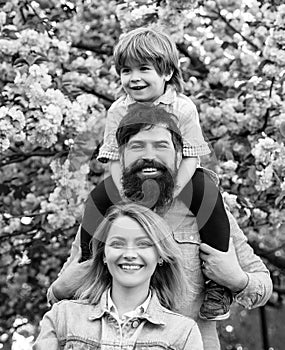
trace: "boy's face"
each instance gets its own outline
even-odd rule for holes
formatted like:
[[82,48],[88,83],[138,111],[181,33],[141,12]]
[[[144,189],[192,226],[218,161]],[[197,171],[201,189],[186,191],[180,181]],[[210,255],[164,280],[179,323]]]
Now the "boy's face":
[[154,66],[149,63],[141,64],[134,62],[126,62],[126,65],[121,69],[120,74],[121,82],[124,89],[135,101],[140,102],[153,102],[160,96],[165,92],[165,83],[171,79],[172,73],[168,75],[159,75],[155,69]]

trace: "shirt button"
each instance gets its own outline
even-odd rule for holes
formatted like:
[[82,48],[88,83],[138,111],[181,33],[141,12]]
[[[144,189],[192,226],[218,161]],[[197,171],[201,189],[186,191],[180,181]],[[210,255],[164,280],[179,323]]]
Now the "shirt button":
[[136,320],[132,322],[132,328],[137,328],[139,326],[139,322],[140,321]]

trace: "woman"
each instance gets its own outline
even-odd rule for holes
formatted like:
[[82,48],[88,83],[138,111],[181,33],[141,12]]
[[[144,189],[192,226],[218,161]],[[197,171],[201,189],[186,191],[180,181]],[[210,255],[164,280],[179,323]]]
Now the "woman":
[[156,214],[145,207],[132,203],[127,203],[112,207],[108,214],[96,231],[92,239],[93,249],[93,260],[89,270],[86,275],[82,277],[82,285],[76,295],[78,300],[58,302],[44,317],[41,326],[41,331],[34,345],[34,349],[52,350],[59,349],[179,349],[203,350],[202,340],[197,324],[191,319],[169,310],[175,308],[174,299],[181,294],[183,279],[182,267],[179,258],[180,254],[172,237],[172,233],[164,221]]

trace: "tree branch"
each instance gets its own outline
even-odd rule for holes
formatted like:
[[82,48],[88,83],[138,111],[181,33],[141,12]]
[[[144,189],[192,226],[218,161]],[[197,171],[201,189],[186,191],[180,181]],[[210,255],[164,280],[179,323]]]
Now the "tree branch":
[[1,160],[0,161],[0,167],[8,165],[14,163],[16,163],[24,161],[32,157],[38,156],[41,157],[50,157],[54,156],[59,152],[53,151],[54,152],[46,151],[33,151],[35,152],[27,153],[18,153],[7,157]]
[[[218,11],[216,11],[212,9],[210,10],[214,13],[233,31],[242,37],[242,39],[248,43],[250,45],[257,51],[259,50],[259,47],[246,37],[238,30],[222,15],[221,15],[219,6],[218,6],[216,2],[217,10]],[[207,17],[211,19],[211,16],[207,16]]]

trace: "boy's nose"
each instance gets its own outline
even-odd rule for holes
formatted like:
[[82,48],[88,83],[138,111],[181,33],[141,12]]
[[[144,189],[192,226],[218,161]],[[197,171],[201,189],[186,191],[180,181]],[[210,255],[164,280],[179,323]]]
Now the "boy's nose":
[[134,70],[133,72],[132,70],[131,79],[130,77],[131,81],[137,81],[141,80],[141,79],[140,75],[138,71]]

